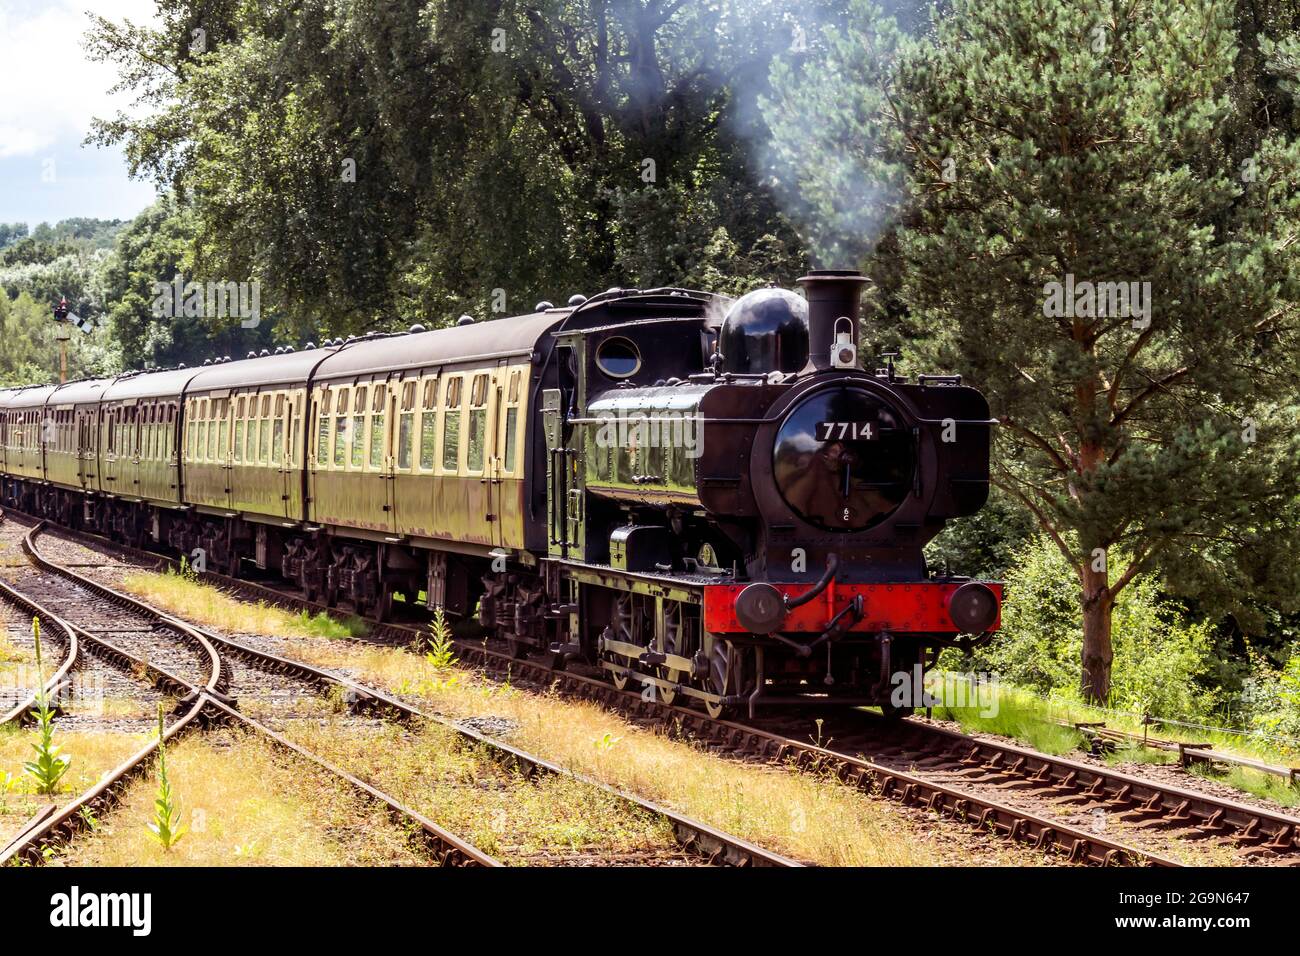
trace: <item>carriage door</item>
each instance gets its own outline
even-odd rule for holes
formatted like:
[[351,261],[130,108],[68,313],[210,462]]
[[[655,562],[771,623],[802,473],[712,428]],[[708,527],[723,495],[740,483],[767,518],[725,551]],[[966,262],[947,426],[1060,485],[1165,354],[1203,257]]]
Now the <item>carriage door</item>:
[[383,474],[386,498],[385,510],[387,517],[387,527],[390,534],[399,534],[401,526],[398,513],[398,486],[396,470],[396,464],[400,426],[399,415],[402,386],[401,379],[391,379],[380,392],[386,394],[386,411],[381,420],[382,431],[384,435],[383,460]]
[[274,466],[277,472],[280,503],[276,508],[273,501],[271,511],[290,520],[299,517],[296,513],[298,496],[295,492],[294,482],[298,474],[295,463],[300,454],[301,436],[298,423],[298,394],[294,392],[280,392],[275,395],[273,402],[274,422],[272,440]]
[[492,544],[500,549],[504,544],[504,526],[505,522],[502,468],[502,456],[504,452],[504,443],[500,434],[505,422],[505,395],[503,389],[508,375],[505,359],[499,361],[497,368],[489,380],[489,400],[487,434],[487,454],[483,479],[488,490],[487,498],[492,528]]
[[569,424],[567,412],[576,382],[576,357],[572,347],[560,347],[559,352],[560,378],[561,388],[544,390],[542,398],[543,426],[545,433],[547,458],[548,550],[551,556],[583,558],[583,495],[578,476],[578,457],[573,445],[573,426]]
[[96,406],[78,407],[76,411],[77,431],[77,463],[79,483],[83,489],[91,489],[95,488],[98,441],[95,425],[98,410]]

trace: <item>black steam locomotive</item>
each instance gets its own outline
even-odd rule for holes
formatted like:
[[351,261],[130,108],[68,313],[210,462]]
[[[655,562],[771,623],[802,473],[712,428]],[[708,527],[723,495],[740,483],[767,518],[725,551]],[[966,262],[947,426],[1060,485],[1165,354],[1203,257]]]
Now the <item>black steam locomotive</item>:
[[894,693],[945,644],[986,637],[998,627],[1001,586],[930,573],[921,551],[947,521],[979,510],[988,490],[989,410],[979,393],[949,376],[899,377],[891,365],[867,373],[858,362],[860,273],[817,270],[800,280],[806,296],[768,288],[732,300],[682,289],[616,289],[523,316],[392,335],[380,334],[202,366],[0,392],[0,495],[7,504],[135,542],[166,543],[232,575],[259,569],[294,581],[311,597],[384,618],[398,594],[477,619],[519,655],[548,655],[557,666],[582,660],[667,701],[697,700],[713,713],[804,703],[877,704],[896,714],[910,705]]

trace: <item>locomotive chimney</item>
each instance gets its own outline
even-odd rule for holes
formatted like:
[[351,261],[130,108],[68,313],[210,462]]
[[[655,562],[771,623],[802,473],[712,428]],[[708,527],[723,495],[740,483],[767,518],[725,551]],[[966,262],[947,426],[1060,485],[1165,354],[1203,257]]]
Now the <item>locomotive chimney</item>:
[[808,304],[810,366],[816,370],[851,368],[857,367],[857,347],[859,331],[860,294],[867,278],[856,270],[813,270],[797,281],[804,289]]

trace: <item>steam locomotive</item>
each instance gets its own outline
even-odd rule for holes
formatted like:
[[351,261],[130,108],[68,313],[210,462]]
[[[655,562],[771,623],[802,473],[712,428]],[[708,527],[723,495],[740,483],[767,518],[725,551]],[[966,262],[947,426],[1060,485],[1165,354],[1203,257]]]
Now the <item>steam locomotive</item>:
[[990,425],[986,400],[955,376],[900,377],[892,365],[865,372],[858,362],[860,273],[815,270],[799,280],[805,294],[763,288],[735,300],[677,288],[617,289],[515,317],[354,338],[162,371],[131,372],[113,378],[0,390],[0,498],[6,505],[133,543],[168,546],[228,575],[261,574],[293,581],[311,598],[385,620],[397,599],[473,616],[517,656],[546,655],[556,668],[582,661],[667,702],[697,702],[713,715],[814,703],[879,706],[897,715],[912,706],[896,690],[947,645],[987,639],[998,628],[1002,586],[930,571],[922,549],[950,520],[977,512],[987,498]]

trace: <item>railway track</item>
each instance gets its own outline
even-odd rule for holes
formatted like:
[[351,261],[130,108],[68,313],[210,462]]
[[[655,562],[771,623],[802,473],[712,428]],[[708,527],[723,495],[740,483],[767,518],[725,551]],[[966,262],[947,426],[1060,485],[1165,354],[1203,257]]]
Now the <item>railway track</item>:
[[[743,722],[713,719],[701,712],[662,703],[631,690],[622,691],[590,674],[555,669],[542,661],[517,658],[476,641],[455,640],[462,661],[523,684],[606,705],[639,722],[656,723],[726,755],[828,772],[849,786],[904,805],[922,808],[1060,855],[1071,862],[1095,865],[1181,865],[1156,845],[1159,836],[1221,844],[1249,862],[1300,863],[1300,817],[1060,756],[1055,756],[913,720],[892,724],[856,713],[850,721],[834,711],[824,717],[818,743],[806,738],[814,715],[805,716],[803,737],[789,718]],[[266,584],[205,572],[202,578],[229,591],[288,609],[327,613],[344,620],[348,614]],[[419,623],[370,623],[371,640],[406,645],[424,635]],[[144,562],[173,562],[167,557],[79,533],[75,539],[97,541]],[[354,693],[375,694],[343,678],[331,677]],[[1065,822],[1049,808],[1067,808],[1078,822]],[[469,729],[457,727],[498,747],[509,747]],[[412,707],[380,694],[385,706]],[[285,668],[307,667],[297,662],[283,661]]]
[[[239,724],[335,775],[423,834],[440,864],[500,866],[497,861],[360,778],[331,763],[242,711],[229,693],[233,666],[307,686],[320,695],[337,694],[353,713],[402,722],[420,721],[444,726],[463,741],[480,748],[503,766],[528,776],[551,775],[567,777],[666,823],[678,844],[674,851],[640,853],[636,863],[754,866],[798,866],[794,862],[710,826],[578,774],[438,716],[426,714],[400,700],[339,675],[244,644],[187,623],[45,556],[35,542],[44,527],[37,523],[23,537],[23,550],[46,584],[42,591],[56,596],[62,610],[85,608],[85,597],[94,598],[99,630],[138,640],[143,649],[169,654],[170,671],[66,619],[34,598],[28,589],[4,587],[32,613],[56,619],[93,652],[102,652],[115,666],[147,677],[153,683],[180,697],[189,710],[167,728],[167,737],[206,723]],[[0,865],[17,856],[37,860],[43,847],[75,830],[83,806],[98,809],[111,803],[125,781],[145,768],[157,748],[153,743],[114,771],[106,781],[68,806],[29,827],[0,854]],[[193,661],[174,660],[179,642],[205,663],[207,679],[202,685],[176,672],[193,668]],[[582,862],[602,862],[598,853],[586,853]]]
[[[1157,851],[1136,846],[1090,828],[1078,827],[1043,815],[996,794],[937,779],[937,775],[909,769],[751,725],[710,718],[702,712],[671,706],[629,690],[621,691],[592,675],[556,670],[536,660],[522,660],[476,641],[456,640],[461,660],[491,672],[508,675],[512,682],[550,689],[574,698],[598,702],[637,721],[658,723],[671,731],[703,742],[714,750],[737,759],[772,762],[831,774],[850,787],[905,806],[926,809],[970,826],[1054,854],[1071,863],[1091,865],[1178,866],[1175,860]],[[276,587],[205,571],[201,579],[248,598],[295,611],[325,612],[343,620],[348,615]],[[371,622],[371,639],[407,645],[424,635],[417,624]],[[110,546],[116,552],[146,563],[176,565],[170,557],[123,546],[86,533],[72,533],[71,540]],[[335,682],[358,695],[374,695],[375,706],[412,709],[408,705],[342,678],[328,675],[315,680]],[[470,734],[491,746],[509,752],[514,748],[456,724],[457,732]],[[298,662],[281,660],[278,667],[318,671]],[[208,634],[237,654],[244,648],[231,641]]]

